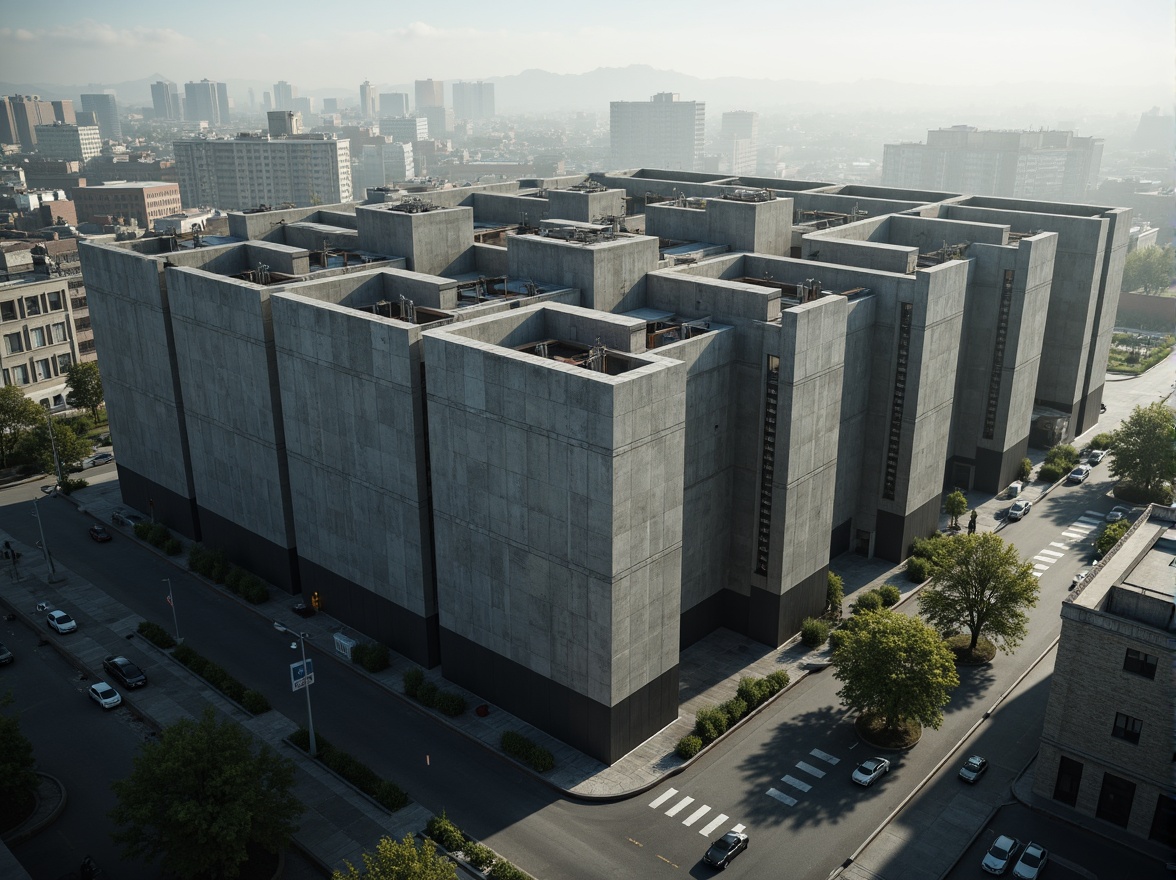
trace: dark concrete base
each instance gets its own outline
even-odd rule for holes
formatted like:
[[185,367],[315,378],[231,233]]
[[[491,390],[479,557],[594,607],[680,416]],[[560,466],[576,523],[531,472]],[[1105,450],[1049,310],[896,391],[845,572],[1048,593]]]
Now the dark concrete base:
[[941,503],[940,498],[935,497],[905,517],[898,514],[878,510],[874,553],[876,557],[897,563],[907,558],[909,547],[915,538],[928,536],[938,531]]
[[800,631],[804,619],[808,617],[819,617],[823,612],[826,604],[828,567],[826,566],[808,576],[781,595],[752,586],[750,600],[750,614],[745,632],[756,641],[774,647],[779,646]]
[[677,717],[679,673],[677,665],[614,706],[606,706],[442,627],[440,642],[445,677],[602,762],[612,764]]
[[1072,426],[1076,426],[1073,436],[1079,436],[1094,427],[1100,419],[1104,385],[1100,384],[1097,388],[1093,389],[1082,401],[1077,410],[1076,417],[1071,421]]
[[282,547],[198,505],[198,516],[201,527],[202,540],[208,547],[222,550],[231,561],[289,593],[296,594],[301,591],[296,558],[296,549]]
[[973,488],[980,491],[996,494],[1002,491],[1012,482],[1016,480],[1021,461],[1026,457],[1029,439],[1027,433],[1022,439],[1002,453],[993,450],[977,449],[973,482]]
[[189,498],[174,492],[122,465],[116,460],[119,486],[123,501],[129,507],[148,515],[165,524],[172,530],[191,540],[201,541],[200,526],[195,499]]
[[750,604],[749,597],[727,589],[723,589],[694,606],[682,612],[680,618],[679,651],[684,650],[721,626],[746,635]]
[[309,606],[311,593],[318,592],[322,610],[343,623],[384,644],[421,666],[431,668],[440,664],[438,616],[423,617],[314,563],[299,557],[298,563],[304,600]]

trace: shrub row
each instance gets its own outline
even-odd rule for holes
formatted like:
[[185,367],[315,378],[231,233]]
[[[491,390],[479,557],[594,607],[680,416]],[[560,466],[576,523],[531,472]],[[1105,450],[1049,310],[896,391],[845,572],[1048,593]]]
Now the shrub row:
[[201,544],[195,544],[189,549],[188,562],[189,569],[212,580],[216,583],[221,584],[225,583],[229,573],[230,566],[226,556],[223,551],[210,549]]
[[1038,480],[1042,482],[1053,483],[1061,479],[1077,465],[1079,458],[1079,453],[1074,447],[1068,444],[1057,444],[1047,451],[1045,462],[1038,471]]
[[502,735],[500,742],[501,748],[509,755],[519,761],[527,764],[540,773],[549,772],[554,766],[554,756],[549,750],[535,743],[525,736],[514,731],[505,731]]
[[182,550],[182,543],[172,536],[168,528],[162,523],[137,522],[134,526],[134,534],[141,539],[164,551],[169,556],[178,555]]
[[455,692],[441,690],[433,683],[426,680],[423,671],[416,666],[404,673],[403,678],[405,694],[429,708],[433,708],[450,717],[455,717],[464,713],[467,707],[465,699]]
[[1022,459],[1018,468],[1017,479],[1021,481],[1025,481],[1029,479],[1032,471],[1032,463],[1030,459],[1026,457]]
[[912,582],[921,583],[934,575],[936,570],[936,562],[947,543],[954,539],[950,536],[937,533],[927,537],[915,539],[910,548],[906,566],[907,577]]
[[192,671],[203,678],[212,686],[254,715],[261,714],[270,710],[271,706],[261,693],[247,688],[219,665],[207,659],[188,646],[181,643],[175,649],[172,656]]
[[78,478],[67,477],[60,482],[60,491],[64,494],[68,495],[75,491],[85,488],[90,484],[84,479]]
[[[324,737],[316,734],[317,759],[340,776],[393,813],[409,804],[410,798],[396,783],[382,779],[370,768],[347,753],[330,744]],[[303,727],[289,736],[289,741],[304,752],[309,752],[309,732]]]
[[143,621],[139,623],[137,630],[139,634],[158,647],[164,649],[169,649],[175,647],[176,642],[170,633],[161,626],[151,621]]
[[473,867],[485,873],[493,880],[530,880],[530,876],[509,862],[498,857],[490,848],[468,838],[447,816],[444,811],[440,816],[433,816],[426,825],[425,833],[441,847],[451,853],[460,853]]
[[790,678],[786,670],[776,670],[764,678],[746,677],[741,679],[735,697],[717,706],[705,708],[697,712],[693,733],[679,740],[675,750],[676,754],[687,759],[697,754],[702,747],[715,741],[740,720],[787,686]]
[[[880,587],[859,594],[852,605],[852,613],[857,613],[863,611],[875,611],[893,606],[901,600],[901,593],[898,587],[888,583]],[[911,563],[926,565],[926,561],[919,557],[912,557],[908,562],[908,570]]]
[[802,641],[805,646],[812,648],[820,646],[828,639],[830,628],[829,623],[824,620],[809,617],[802,622]]
[[269,589],[262,580],[254,574],[234,565],[230,567],[224,582],[226,587],[235,594],[240,596],[253,604],[261,604],[269,599]]
[[356,644],[351,650],[351,660],[369,672],[374,673],[384,670],[390,665],[390,653],[387,645],[377,644]]

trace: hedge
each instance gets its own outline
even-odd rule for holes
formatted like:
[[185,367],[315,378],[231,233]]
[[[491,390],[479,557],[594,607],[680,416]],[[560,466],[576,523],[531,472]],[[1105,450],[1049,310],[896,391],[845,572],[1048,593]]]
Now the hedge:
[[169,649],[176,646],[176,642],[172,635],[160,625],[150,621],[141,621],[138,626],[137,630],[139,634],[158,647],[164,649]]
[[842,605],[844,598],[844,592],[843,579],[838,575],[830,571],[827,575],[826,615],[838,620],[842,614]]
[[896,585],[888,583],[876,589],[884,607],[891,607],[897,604],[901,599],[901,591]]
[[[864,592],[857,596],[851,607],[852,613],[856,614],[862,611],[876,611],[881,609],[883,604],[880,594],[875,590],[870,590]],[[921,563],[924,561],[917,558],[908,561],[908,572],[912,562]]]
[[[459,694],[439,689],[436,684],[425,679],[423,671],[416,666],[404,673],[403,678],[406,695],[416,700],[426,707],[435,709],[448,716],[455,717],[465,713],[467,706],[466,700]],[[385,657],[388,651],[384,648]]]
[[540,746],[521,734],[514,731],[506,731],[501,735],[500,746],[508,755],[530,766],[539,773],[545,773],[554,768],[554,757],[550,751]]
[[206,682],[254,715],[261,714],[272,709],[267,699],[259,692],[248,689],[238,680],[217,664],[201,655],[186,644],[177,645],[172,656],[196,674],[204,678]]
[[811,618],[806,618],[802,624],[802,640],[803,644],[811,648],[817,647],[825,643],[828,638],[830,628],[828,623],[822,620]]
[[449,820],[445,811],[439,816],[433,816],[426,825],[426,834],[446,850],[454,853],[463,851],[466,842],[463,834],[453,822]]
[[[746,677],[741,679],[737,691],[737,696],[717,706],[701,709],[696,714],[695,725],[692,735],[679,741],[676,751],[681,757],[692,757],[702,746],[712,743],[744,717],[788,685],[790,678],[786,670],[776,670],[764,678]],[[698,748],[691,755],[684,754],[682,750],[688,750],[693,747],[693,743],[686,743],[693,738],[698,739]]]
[[921,583],[929,579],[933,572],[934,568],[933,563],[923,557],[913,556],[908,558],[906,565],[906,571],[908,579],[915,583]]
[[[395,812],[407,805],[410,801],[407,794],[396,784],[382,779],[373,771],[361,762],[330,744],[323,736],[316,736],[316,745],[319,752],[317,759],[329,768],[389,810]],[[304,728],[300,728],[287,738],[292,744],[304,751],[309,752],[309,732]]]
[[1072,468],[1068,466],[1062,466],[1056,463],[1046,463],[1041,466],[1038,472],[1038,481],[1052,484],[1062,479]]
[[405,693],[411,698],[416,699],[420,687],[425,681],[423,670],[417,667],[413,667],[403,674],[403,678]]
[[351,650],[351,660],[369,672],[376,673],[388,668],[390,664],[390,653],[386,645],[378,644],[356,644]]
[[223,551],[210,549],[201,544],[193,544],[189,551],[188,562],[189,569],[210,579],[219,584],[226,583],[230,570],[230,565],[226,556]]
[[491,868],[488,875],[492,880],[531,880],[530,876],[506,860],[498,860]]
[[468,862],[477,869],[484,872],[493,864],[497,858],[496,854],[489,847],[473,841],[467,841],[462,846],[462,852]]
[[699,753],[703,746],[702,740],[698,735],[691,734],[680,739],[675,749],[676,754],[683,759],[690,759]]

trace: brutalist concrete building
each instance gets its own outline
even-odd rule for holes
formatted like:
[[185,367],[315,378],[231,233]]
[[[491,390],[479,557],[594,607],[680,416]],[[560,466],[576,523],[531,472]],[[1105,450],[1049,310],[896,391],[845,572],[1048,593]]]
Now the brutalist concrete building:
[[1030,442],[1072,437],[1095,421],[1128,224],[1121,211],[826,184],[643,170],[442,190],[404,201],[234,214],[226,241],[161,239],[82,247],[124,499],[297,595],[317,594],[331,615],[605,761],[614,761],[677,716],[679,651],[721,626],[779,646],[823,608],[829,560],[846,551],[900,560],[913,539],[934,530],[948,486],[1002,488]]
[[1034,780],[1035,792],[1064,806],[1172,847],[1176,844],[1176,791],[1171,770],[1174,736],[1173,630],[1176,626],[1173,566],[1176,562],[1176,510],[1152,505],[1062,605],[1062,627]]

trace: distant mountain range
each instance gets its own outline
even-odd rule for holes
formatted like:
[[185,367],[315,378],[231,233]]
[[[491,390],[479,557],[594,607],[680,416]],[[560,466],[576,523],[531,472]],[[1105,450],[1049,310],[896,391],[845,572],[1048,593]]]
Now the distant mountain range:
[[[1073,84],[993,82],[990,86],[973,88],[936,84],[914,84],[875,79],[852,82],[823,82],[726,77],[707,79],[639,64],[621,68],[601,68],[581,74],[557,74],[533,68],[517,74],[484,78],[496,84],[496,102],[499,112],[511,114],[578,110],[607,113],[610,100],[647,100],[657,92],[678,92],[683,100],[706,101],[709,115],[739,108],[764,112],[870,110],[874,112],[931,111],[941,106],[954,123],[970,112],[1032,107],[1044,114],[1042,123],[1052,123],[1054,113],[1136,113],[1171,100],[1170,89],[1140,83],[1128,93],[1119,88]],[[38,94],[47,99],[76,98],[83,93],[113,89],[124,107],[150,106],[150,83],[168,78],[159,73],[124,82],[81,85],[0,82],[2,94]],[[227,79],[229,93],[238,107],[246,106],[249,87],[260,105],[263,92],[272,89],[272,82]],[[296,82],[305,96],[358,99],[358,87],[316,87]],[[376,84],[377,91],[413,91],[411,83]]]

